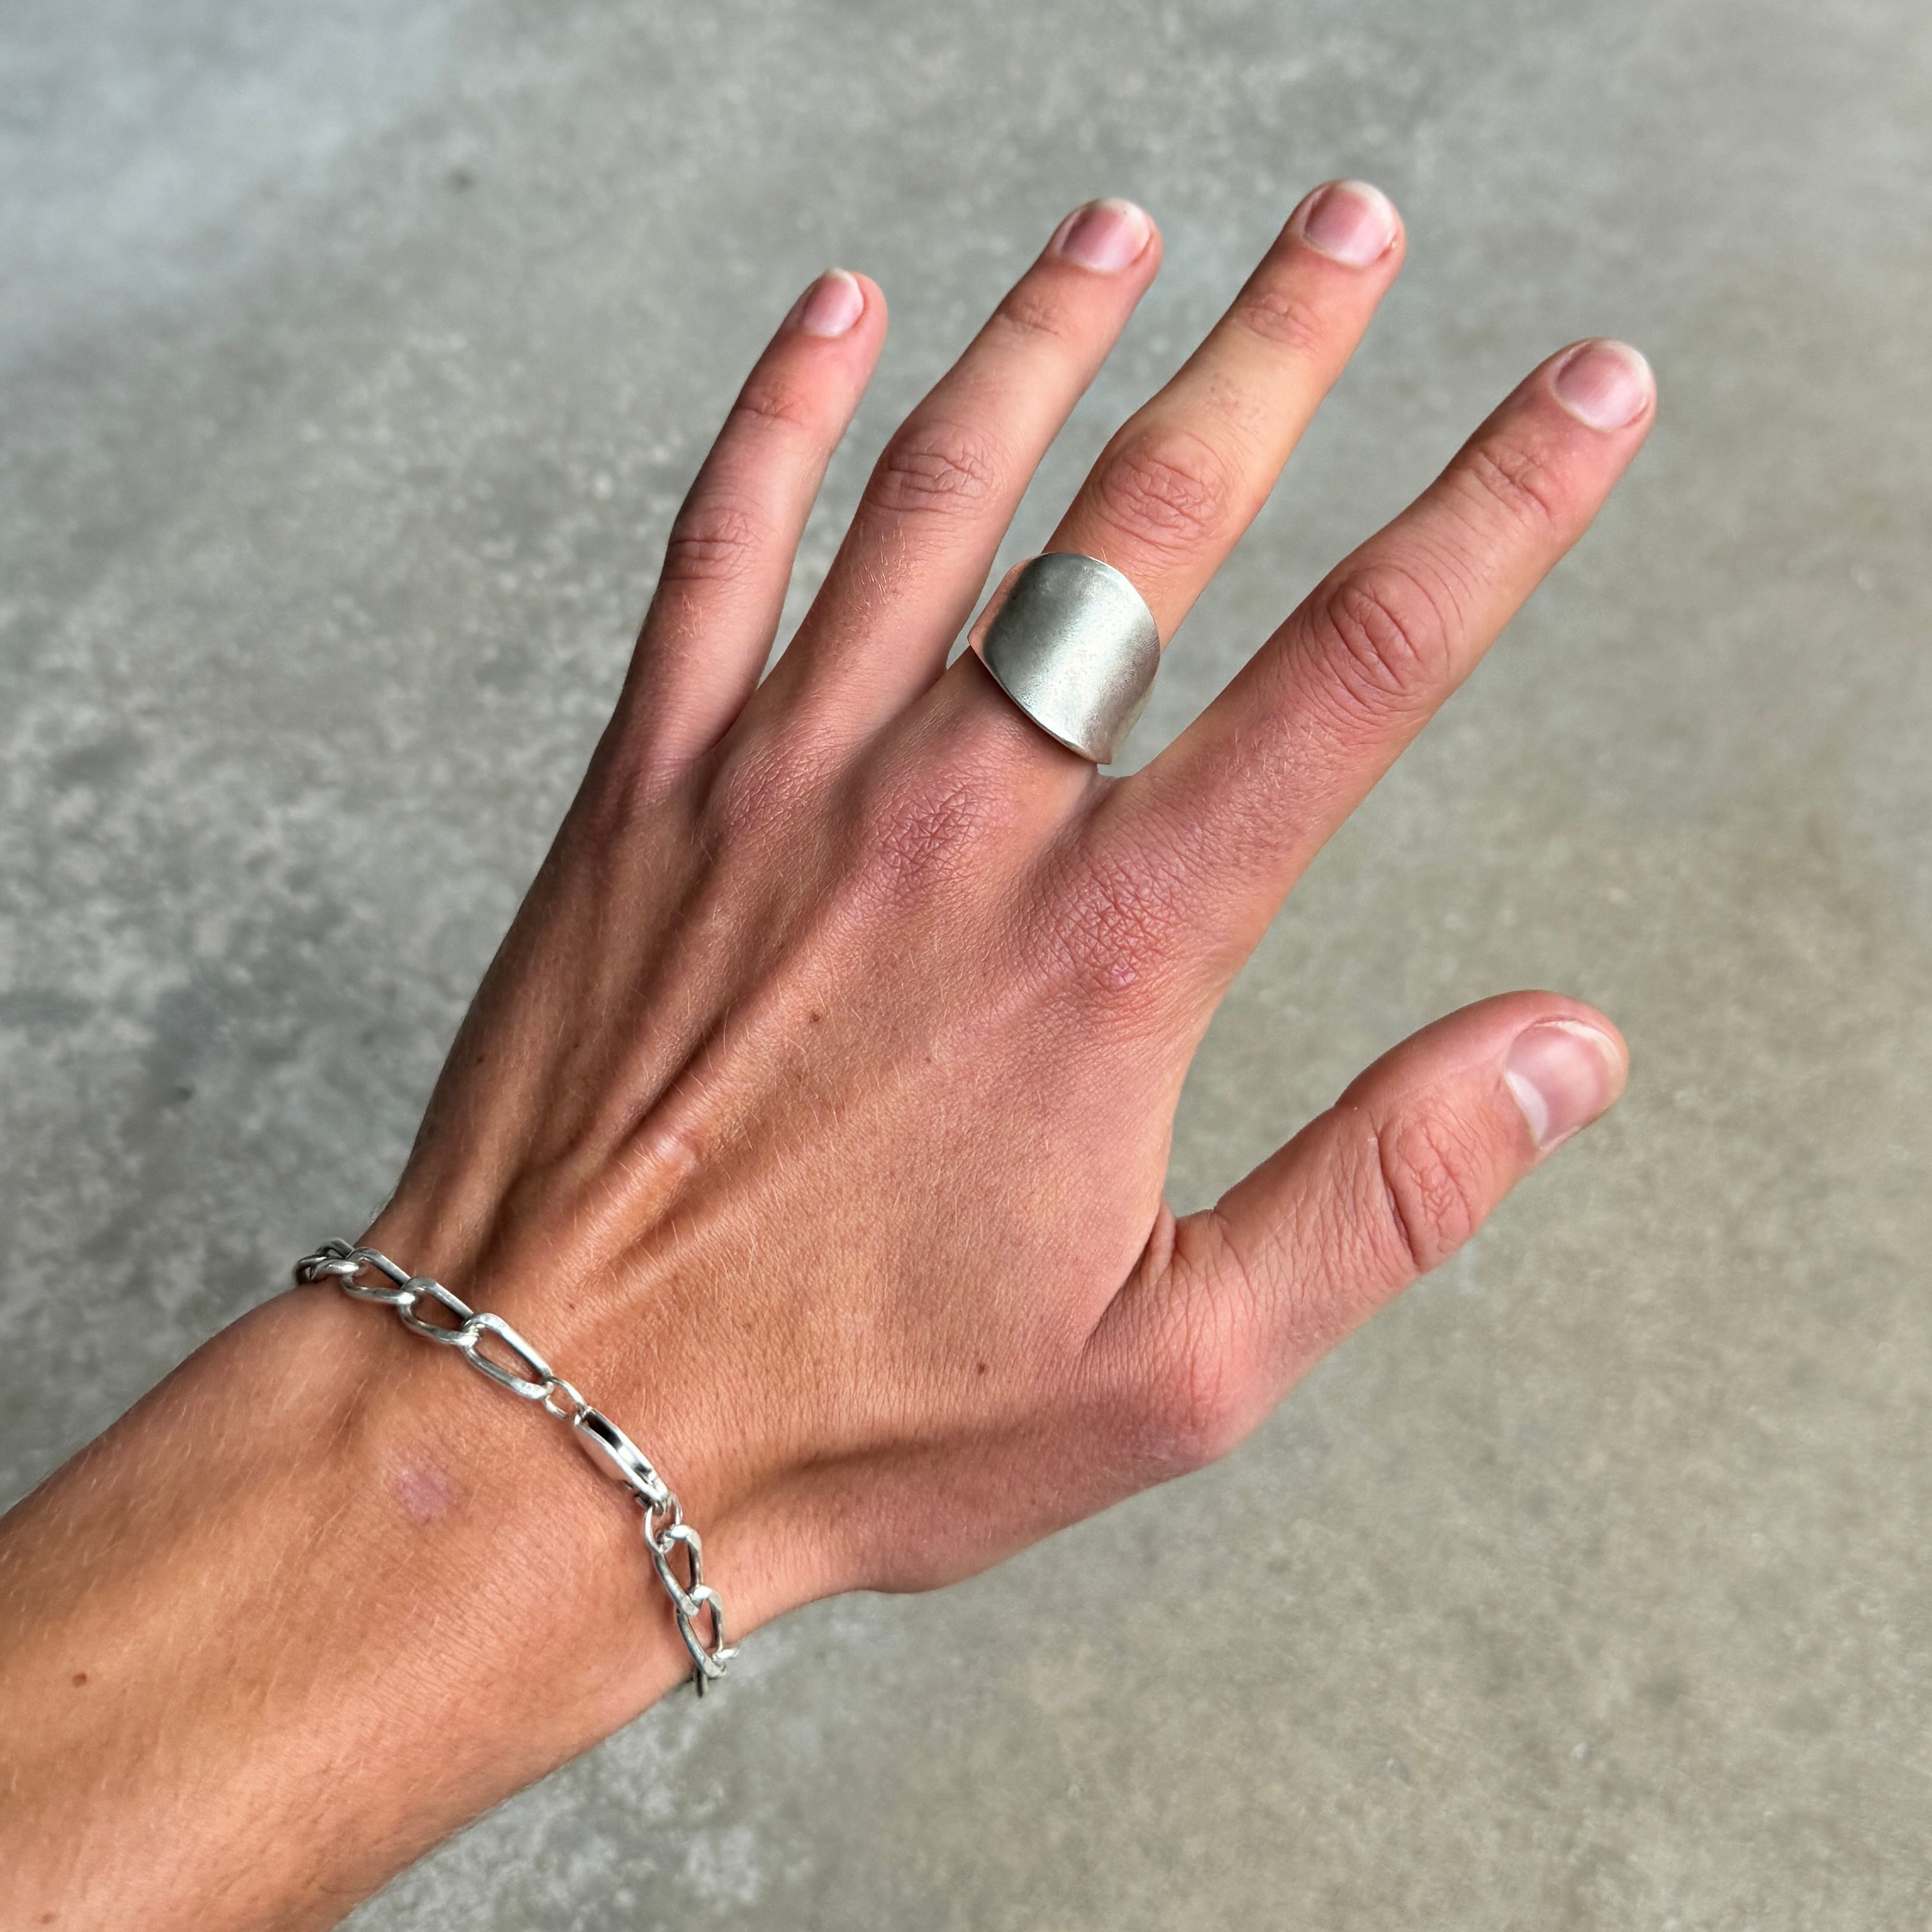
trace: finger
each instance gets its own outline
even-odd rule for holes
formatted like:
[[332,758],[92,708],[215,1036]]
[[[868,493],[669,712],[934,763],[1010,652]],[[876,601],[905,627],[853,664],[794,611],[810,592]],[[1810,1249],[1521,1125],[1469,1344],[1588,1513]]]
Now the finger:
[[712,744],[739,712],[765,663],[776,634],[798,544],[832,453],[848,427],[878,358],[886,330],[886,304],[876,284],[836,268],[820,276],[800,298],[748,378],[673,524],[658,586],[634,656],[621,708],[637,752],[668,764],[681,764]]
[[1643,357],[1622,344],[1593,341],[1573,346],[1536,370],[1492,416],[1420,500],[1330,574],[1183,736],[1107,801],[1091,834],[1103,854],[1167,853],[1184,874],[1173,901],[1208,952],[1226,941],[1223,960],[1244,957],[1300,872],[1475,664],[1534,589],[1585,530],[1641,443],[1654,414],[1654,384]]
[[1102,453],[1047,548],[1092,555],[1122,571],[1140,589],[1167,640],[1266,500],[1289,454],[1354,350],[1401,265],[1404,241],[1397,212],[1379,190],[1357,182],[1336,182],[1316,190],[1298,207],[1228,311],[1174,378],[1124,424]]
[[1471,1006],[1423,1030],[1370,1066],[1335,1103],[1222,1198],[1216,1206],[1176,1223],[1167,1252],[1155,1256],[1107,1312],[1091,1345],[1100,1373],[1125,1393],[1148,1452],[1178,1468],[1214,1459],[1245,1436],[1312,1362],[1394,1294],[1455,1252],[1526,1173],[1615,1102],[1627,1078],[1628,1052],[1616,1028],[1594,1010],[1546,993],[1519,993]]
[[1042,456],[1102,362],[1160,266],[1160,238],[1149,216],[1131,202],[1103,200],[1071,213],[947,374],[914,410],[883,452],[813,610],[770,681],[764,704],[800,707],[836,734],[857,736],[896,712],[937,676],[986,578],[1000,542]]

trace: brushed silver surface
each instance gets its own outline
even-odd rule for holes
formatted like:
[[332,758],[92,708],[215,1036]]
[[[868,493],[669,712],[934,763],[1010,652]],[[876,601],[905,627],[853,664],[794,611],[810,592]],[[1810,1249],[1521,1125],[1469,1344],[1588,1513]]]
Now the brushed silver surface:
[[1154,619],[1137,590],[1124,573],[1097,560],[1073,553],[1048,553],[1034,558],[1011,574],[983,613],[973,640],[989,674],[1024,713],[1057,742],[1100,766],[1116,758],[1144,708],[1159,668],[1162,646]]

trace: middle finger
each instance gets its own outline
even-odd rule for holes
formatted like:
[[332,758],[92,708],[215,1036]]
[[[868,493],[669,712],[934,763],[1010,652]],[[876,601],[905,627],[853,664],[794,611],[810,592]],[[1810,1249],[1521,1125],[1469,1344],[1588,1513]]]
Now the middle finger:
[[1342,181],[1324,184],[1304,199],[1228,311],[1186,364],[1110,441],[1046,548],[1091,555],[1123,572],[1149,604],[1165,644],[1265,501],[1289,454],[1353,352],[1401,264],[1405,242],[1396,211],[1376,188]]

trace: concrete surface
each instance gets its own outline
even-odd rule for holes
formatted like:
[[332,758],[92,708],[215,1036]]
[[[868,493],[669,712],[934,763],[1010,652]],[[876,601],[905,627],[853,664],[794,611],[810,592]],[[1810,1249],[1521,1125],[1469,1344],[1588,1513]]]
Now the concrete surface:
[[1232,998],[1200,1060],[1178,1136],[1176,1194],[1211,1195],[1408,1028],[1474,995],[1541,982],[1599,1000],[1628,1029],[1638,1072],[1622,1114],[1528,1185],[1471,1252],[1340,1352],[1230,1463],[931,1600],[845,1601],[761,1635],[727,1696],[664,1708],[433,1858],[357,1916],[358,1931],[587,1926],[878,1928],[1894,1928],[1932,1917],[1932,1628],[1923,1572],[1932,1516],[1932,702],[1929,13],[1914,0],[1010,1],[934,8],[870,1],[15,0],[0,16],[0,1498],[20,1494],[324,1234],[358,1225],[391,1179],[464,998],[547,838],[614,686],[669,513],[756,343],[826,261],[870,269],[896,305],[889,358],[806,550],[807,594],[877,443],[1067,206],[1098,191],[1141,197],[1165,224],[1170,266],[1041,484],[1016,543],[1040,531],[1112,422],[1176,362],[1305,186],[1344,171],[1381,181],[1408,213],[1412,266],[1290,479],[1182,638],[1137,749],[1173,730],[1333,556],[1412,492],[1522,368],[1580,332],[1628,334],[1662,372],[1663,426],[1604,523],[1316,871]]

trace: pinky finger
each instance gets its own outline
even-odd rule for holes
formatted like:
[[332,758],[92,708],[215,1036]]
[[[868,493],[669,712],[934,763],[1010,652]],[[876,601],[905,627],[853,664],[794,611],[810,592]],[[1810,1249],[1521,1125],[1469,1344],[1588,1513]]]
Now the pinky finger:
[[661,769],[679,766],[704,752],[729,728],[757,681],[776,636],[798,544],[831,455],[852,418],[884,344],[886,309],[881,291],[867,278],[835,268],[819,277],[800,298],[751,373],[672,525],[658,586],[640,635],[614,728],[624,742],[628,761]]

